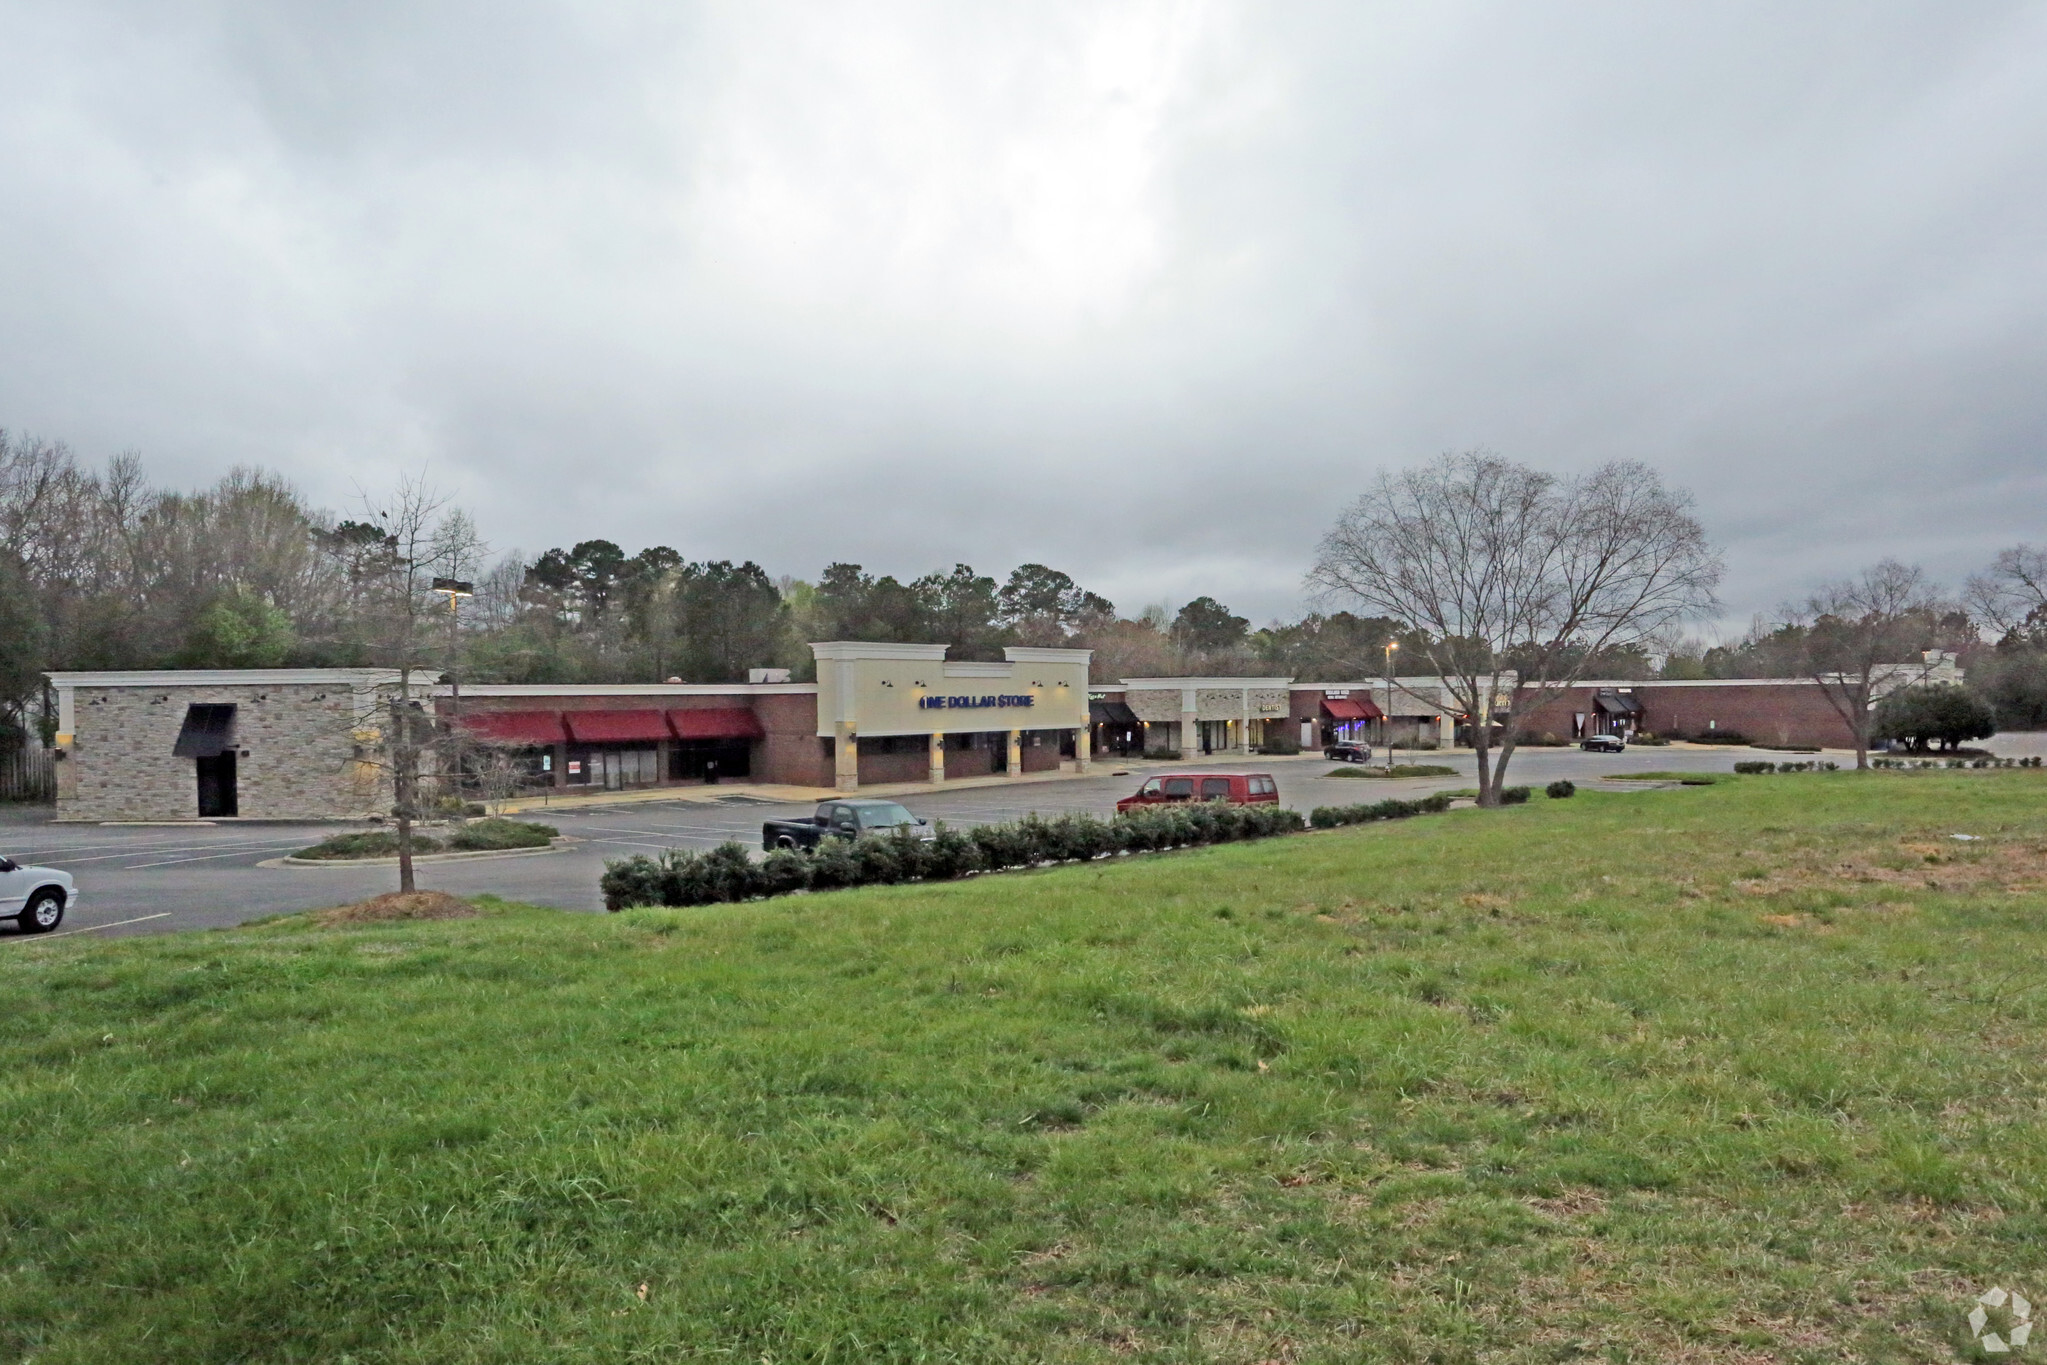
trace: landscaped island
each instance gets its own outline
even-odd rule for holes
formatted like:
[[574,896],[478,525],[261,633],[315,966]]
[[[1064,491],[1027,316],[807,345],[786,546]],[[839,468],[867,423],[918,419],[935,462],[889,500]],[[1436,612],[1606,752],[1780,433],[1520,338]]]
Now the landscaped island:
[[2031,770],[1724,777],[1709,788],[1579,796],[1031,872],[598,917],[484,902],[479,918],[321,926],[308,916],[206,935],[5,944],[0,982],[0,1360],[55,1362],[805,1360],[1426,1360],[1946,1358],[1979,1292],[2047,1285],[2043,1052],[2047,1039],[2047,774]]

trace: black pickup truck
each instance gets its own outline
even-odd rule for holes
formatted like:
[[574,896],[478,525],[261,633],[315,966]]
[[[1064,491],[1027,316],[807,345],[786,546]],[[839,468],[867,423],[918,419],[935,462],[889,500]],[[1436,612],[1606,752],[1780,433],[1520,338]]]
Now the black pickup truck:
[[820,802],[814,815],[806,819],[765,821],[761,843],[764,850],[817,848],[827,837],[857,838],[866,834],[888,835],[907,827],[918,839],[935,838],[926,821],[916,817],[897,802],[874,799],[851,799]]

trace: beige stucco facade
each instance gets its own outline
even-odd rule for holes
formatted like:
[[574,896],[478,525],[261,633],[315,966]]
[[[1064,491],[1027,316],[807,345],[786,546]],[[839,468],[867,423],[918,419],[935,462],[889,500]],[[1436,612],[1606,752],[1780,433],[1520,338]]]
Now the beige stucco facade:
[[998,732],[1007,735],[1007,772],[1023,772],[1027,732],[1072,732],[1076,738],[1075,766],[1084,771],[1090,766],[1088,692],[1089,650],[1008,646],[1003,662],[947,661],[945,645],[841,641],[812,643],[818,678],[818,735],[833,740],[835,784],[844,791],[859,784],[858,740],[924,736],[930,753],[926,768],[933,781],[944,780],[943,735]]

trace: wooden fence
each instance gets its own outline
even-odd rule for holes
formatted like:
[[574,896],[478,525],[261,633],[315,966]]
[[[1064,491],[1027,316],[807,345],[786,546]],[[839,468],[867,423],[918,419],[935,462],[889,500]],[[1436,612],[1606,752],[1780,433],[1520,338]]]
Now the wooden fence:
[[15,801],[53,803],[56,797],[56,771],[54,751],[33,745],[13,752],[0,751],[0,801]]

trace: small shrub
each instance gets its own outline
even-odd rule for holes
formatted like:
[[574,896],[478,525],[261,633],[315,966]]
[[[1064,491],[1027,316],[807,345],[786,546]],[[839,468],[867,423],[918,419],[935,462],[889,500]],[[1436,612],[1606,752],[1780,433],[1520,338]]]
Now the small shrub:
[[810,857],[810,885],[812,889],[826,889],[849,886],[856,883],[857,869],[852,853],[852,842],[844,839],[829,839]]
[[745,846],[729,839],[698,859],[700,884],[705,903],[737,902],[765,894],[765,882],[761,867],[752,861]]
[[1576,789],[1574,784],[1568,780],[1559,780],[1549,783],[1545,788],[1545,795],[1551,799],[1566,799],[1574,796]]
[[1700,733],[1693,736],[1690,742],[1702,744],[1748,745],[1750,741],[1746,735],[1733,731],[1721,731],[1715,730]]
[[1158,750],[1147,750],[1144,756],[1149,759],[1178,761],[1182,756],[1181,751],[1176,749],[1160,749]]
[[1498,791],[1498,797],[1501,805],[1514,805],[1526,803],[1530,799],[1531,793],[1531,788],[1524,786],[1503,788]]
[[1773,773],[1777,771],[1777,763],[1769,761],[1741,761],[1734,764],[1733,771],[1737,774],[1746,774],[1753,775]]
[[927,875],[930,843],[909,827],[894,829],[885,839],[896,866],[894,881],[920,880]]
[[966,876],[987,866],[978,845],[970,834],[950,829],[941,822],[928,852],[925,864],[925,877],[933,879],[947,880]]
[[907,879],[896,851],[889,838],[867,835],[844,843],[849,850],[853,869],[852,885],[870,885],[887,884]]
[[811,873],[809,855],[793,850],[779,849],[768,854],[760,865],[760,880],[761,894],[768,896],[781,896],[809,888]]
[[473,821],[455,830],[447,841],[448,847],[460,851],[487,851],[547,847],[559,833],[558,828],[545,824],[498,818],[489,818]]
[[1671,742],[1668,738],[1654,733],[1645,731],[1636,733],[1631,742],[1634,744],[1655,747],[1666,746]]
[[[364,831],[333,836],[290,856],[302,859],[325,860],[346,860],[394,857],[399,852],[396,834],[386,831]],[[443,847],[439,839],[415,833],[412,841],[414,854],[437,852]]]
[[659,868],[653,859],[641,854],[607,862],[605,871],[600,879],[600,887],[607,910],[614,912],[636,906],[662,905]]

